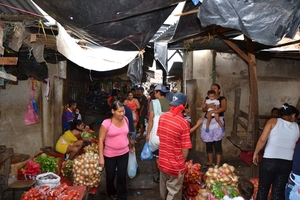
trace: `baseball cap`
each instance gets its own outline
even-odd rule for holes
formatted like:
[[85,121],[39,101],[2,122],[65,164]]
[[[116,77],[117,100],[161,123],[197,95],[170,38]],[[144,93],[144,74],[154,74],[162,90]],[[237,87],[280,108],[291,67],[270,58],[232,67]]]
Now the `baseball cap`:
[[144,91],[144,88],[142,86],[137,89],[140,90]]
[[176,93],[175,95],[174,93],[173,99],[170,103],[170,105],[176,106],[180,106],[178,105],[182,104],[186,103],[187,99],[187,96],[181,93]]
[[160,84],[156,86],[154,90],[158,90],[164,92],[165,93],[170,92],[164,87],[166,86]]

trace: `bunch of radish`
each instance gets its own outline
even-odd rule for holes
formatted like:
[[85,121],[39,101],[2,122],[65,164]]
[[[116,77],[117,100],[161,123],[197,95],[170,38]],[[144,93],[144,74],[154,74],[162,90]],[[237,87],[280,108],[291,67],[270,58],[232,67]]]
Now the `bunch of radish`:
[[201,186],[202,178],[201,165],[198,163],[193,163],[193,161],[191,160],[185,163],[185,165],[186,171],[184,176],[183,187],[183,193],[187,198],[189,200],[189,199],[193,199],[198,195],[199,191],[202,187]]

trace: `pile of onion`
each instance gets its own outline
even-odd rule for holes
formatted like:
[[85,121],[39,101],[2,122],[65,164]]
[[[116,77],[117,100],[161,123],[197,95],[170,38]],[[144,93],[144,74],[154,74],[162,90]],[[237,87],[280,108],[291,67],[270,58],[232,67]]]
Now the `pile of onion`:
[[86,186],[90,188],[94,187],[98,187],[98,185],[100,181],[100,177],[102,169],[99,165],[99,157],[98,153],[90,152],[89,151],[85,153],[80,155],[75,159],[74,158],[73,169],[73,184],[75,185],[82,186]]
[[209,190],[210,189],[212,184],[213,184],[217,181],[222,183],[222,185],[236,186],[239,178],[234,173],[235,169],[233,166],[229,165],[226,163],[224,163],[221,167],[217,168],[209,168],[207,172],[205,174],[205,180],[206,186]]

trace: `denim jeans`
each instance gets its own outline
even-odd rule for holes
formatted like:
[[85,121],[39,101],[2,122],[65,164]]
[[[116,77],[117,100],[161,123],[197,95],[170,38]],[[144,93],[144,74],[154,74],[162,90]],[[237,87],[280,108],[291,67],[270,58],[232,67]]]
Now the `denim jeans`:
[[[295,176],[291,172],[288,182],[285,187],[285,199],[287,200],[300,199],[300,194],[298,190],[300,189],[300,181],[298,184],[296,180],[295,182]],[[299,176],[298,177],[299,179]]]

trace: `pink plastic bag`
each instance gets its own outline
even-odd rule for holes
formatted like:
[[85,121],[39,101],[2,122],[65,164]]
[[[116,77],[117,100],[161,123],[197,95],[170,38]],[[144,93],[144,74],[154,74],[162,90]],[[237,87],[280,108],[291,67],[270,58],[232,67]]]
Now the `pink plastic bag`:
[[26,125],[30,125],[39,123],[38,115],[36,114],[32,104],[32,101],[30,101],[27,107],[27,109],[24,116],[24,120]]

